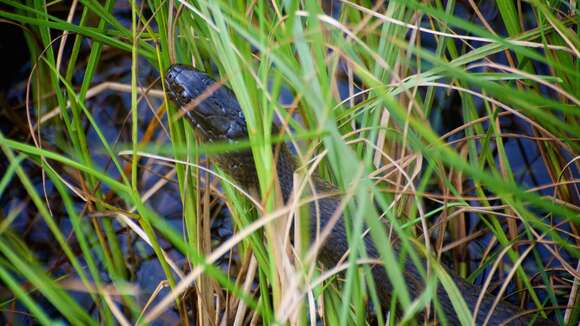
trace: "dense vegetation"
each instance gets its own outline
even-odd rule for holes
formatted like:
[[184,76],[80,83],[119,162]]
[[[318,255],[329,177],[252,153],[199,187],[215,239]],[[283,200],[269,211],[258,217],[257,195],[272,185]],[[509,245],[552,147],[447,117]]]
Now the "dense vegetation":
[[[21,91],[16,105],[2,104],[0,143],[0,321],[20,323],[30,320],[50,326],[56,320],[75,325],[160,322],[190,324],[313,323],[342,324],[417,322],[414,315],[427,309],[436,314],[435,286],[444,286],[457,304],[456,311],[466,325],[472,318],[455,286],[441,266],[445,264],[472,283],[561,324],[576,325],[580,318],[579,212],[580,82],[577,1],[514,0],[481,1],[248,1],[222,0],[72,1],[73,5],[39,0],[1,1],[0,23],[19,26],[31,56],[24,82],[12,84]],[[272,142],[290,143],[301,165],[296,178],[309,178],[314,170],[341,189],[352,242],[345,264],[321,270],[308,258],[309,248],[289,243],[292,218],[300,215],[299,201],[283,205],[273,186]],[[201,144],[179,109],[167,103],[161,81],[171,62],[190,63],[228,85],[238,98],[247,120],[250,141],[233,144]],[[247,194],[233,186],[221,172],[208,173],[212,154],[251,147],[260,179],[260,194]],[[391,306],[400,308],[400,315],[380,313],[360,236],[368,227],[397,293]],[[425,295],[411,298],[389,238],[398,238],[410,258],[431,254]],[[281,134],[271,135],[272,121],[280,125]],[[166,212],[168,207],[177,210],[177,218]],[[302,204],[311,199],[304,190]]]

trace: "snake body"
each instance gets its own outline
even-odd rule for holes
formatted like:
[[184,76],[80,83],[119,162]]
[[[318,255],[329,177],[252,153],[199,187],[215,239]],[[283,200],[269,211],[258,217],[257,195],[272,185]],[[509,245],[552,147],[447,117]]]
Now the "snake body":
[[[218,84],[206,74],[186,65],[172,65],[166,75],[167,96],[186,111],[186,117],[194,125],[204,141],[211,142],[229,142],[248,138],[244,115],[236,98],[231,90],[224,86]],[[240,184],[245,189],[256,189],[259,183],[251,150],[244,150],[217,155],[215,159],[217,164]],[[334,267],[348,250],[348,243],[342,216],[336,223],[318,252],[317,260],[327,267]],[[538,317],[533,320],[519,308],[505,301],[499,301],[492,312],[487,325],[555,325],[552,321]],[[276,171],[283,199],[288,200],[293,188],[293,174],[296,168],[296,164],[292,154],[285,144],[280,144],[276,154]],[[313,214],[310,220],[311,239],[317,238],[316,230],[324,227],[339,208],[340,200],[334,196],[317,199],[317,207],[309,209]],[[386,272],[384,266],[374,266],[372,270],[372,274],[381,305],[387,308],[390,303],[393,289]],[[424,291],[425,283],[416,266],[409,261],[404,266],[404,275],[411,297],[416,298]],[[471,311],[475,309],[481,290],[478,286],[470,284],[452,272],[448,271]],[[437,288],[437,296],[448,325],[459,325],[460,321],[446,292],[440,284]],[[483,325],[496,300],[494,295],[486,293],[481,301],[476,319],[476,325]],[[315,177],[315,187],[318,193],[327,193],[336,190],[331,185]],[[364,241],[368,256],[376,258],[381,257],[370,239],[365,236]],[[393,247],[398,257],[399,246],[394,242]],[[314,212],[318,212],[319,217],[314,216]]]

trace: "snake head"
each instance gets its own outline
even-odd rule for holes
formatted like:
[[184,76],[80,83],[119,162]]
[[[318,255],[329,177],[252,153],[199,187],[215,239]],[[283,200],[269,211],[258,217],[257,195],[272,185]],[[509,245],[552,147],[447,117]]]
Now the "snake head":
[[184,110],[188,118],[207,141],[232,141],[247,138],[247,132],[245,119],[238,102],[232,91],[226,87],[219,84],[205,73],[197,70],[191,66],[180,64],[174,64],[168,70],[166,76],[167,93],[168,97]]

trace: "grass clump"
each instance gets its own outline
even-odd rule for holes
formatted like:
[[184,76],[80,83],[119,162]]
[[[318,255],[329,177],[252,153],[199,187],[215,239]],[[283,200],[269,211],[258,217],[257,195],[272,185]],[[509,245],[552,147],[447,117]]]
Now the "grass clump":
[[[31,69],[25,87],[26,101],[16,114],[26,121],[0,133],[3,172],[0,176],[0,275],[2,321],[32,320],[46,325],[58,320],[72,324],[178,322],[185,324],[315,323],[321,319],[328,324],[423,322],[416,314],[429,310],[429,316],[445,323],[434,295],[437,285],[446,288],[461,322],[470,325],[472,316],[453,282],[441,266],[445,265],[464,278],[560,324],[575,325],[580,318],[578,290],[578,183],[579,55],[577,10],[567,2],[524,1],[396,1],[384,2],[316,1],[255,2],[233,1],[80,1],[73,8],[58,2],[3,0],[2,21],[20,26],[30,52]],[[285,205],[275,195],[273,142],[292,146],[300,166],[296,177],[308,179],[312,170],[340,189],[351,252],[342,265],[320,270],[308,257],[310,248],[289,242],[292,219],[302,210],[296,202]],[[232,88],[246,116],[249,141],[235,144],[201,144],[180,110],[166,101],[161,79],[171,62],[195,64]],[[246,194],[219,171],[211,172],[207,157],[242,148],[253,152],[260,181],[258,194]],[[365,231],[373,239],[395,291],[389,315],[381,311],[361,236]],[[410,295],[400,257],[394,256],[390,239],[397,239],[409,259],[418,262],[428,251],[432,258],[425,273],[426,290],[419,298]],[[232,220],[234,232],[217,240],[215,223],[223,223],[225,213]],[[34,231],[47,237],[49,255],[33,245]],[[103,99],[113,97],[120,103],[110,107]],[[272,134],[273,120],[280,126],[281,134]],[[174,203],[167,205],[167,194],[174,194]],[[179,212],[173,220],[167,206]],[[299,199],[308,200],[306,190]]]

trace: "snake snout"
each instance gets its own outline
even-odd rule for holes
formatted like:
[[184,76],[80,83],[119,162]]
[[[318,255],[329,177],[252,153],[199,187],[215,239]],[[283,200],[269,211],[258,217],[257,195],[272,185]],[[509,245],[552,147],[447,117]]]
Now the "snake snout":
[[186,111],[187,116],[208,140],[226,140],[231,141],[236,139],[247,138],[247,133],[245,120],[238,102],[233,93],[225,85],[220,85],[207,74],[187,65],[177,64],[170,66],[166,74],[165,80],[167,87],[168,97]]
[[189,86],[192,85],[196,85],[196,77],[197,71],[188,66],[180,64],[175,64],[170,66],[166,74],[165,80],[167,88],[167,93],[169,98],[174,101],[180,106],[185,106],[199,95],[198,90],[194,87]]

